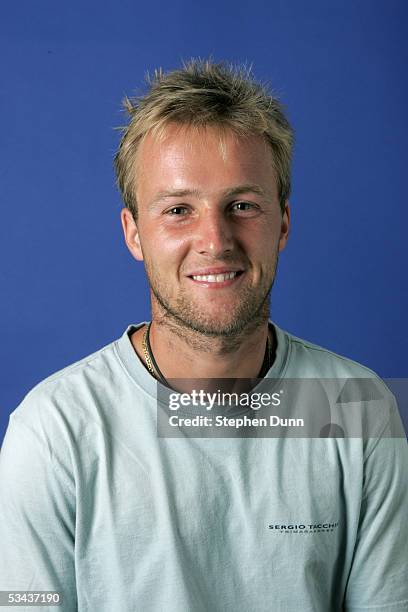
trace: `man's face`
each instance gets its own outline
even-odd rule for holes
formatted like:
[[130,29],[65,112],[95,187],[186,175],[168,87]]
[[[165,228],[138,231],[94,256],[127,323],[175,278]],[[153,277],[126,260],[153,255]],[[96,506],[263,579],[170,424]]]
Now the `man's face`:
[[164,140],[160,141],[149,134],[139,149],[137,159],[136,196],[138,207],[138,220],[136,226],[128,209],[122,210],[122,219],[127,245],[136,259],[144,261],[151,289],[153,306],[187,328],[208,335],[231,336],[241,331],[267,311],[279,253],[286,244],[289,222],[289,206],[281,215],[271,151],[261,136],[238,138],[227,132],[223,138],[224,150],[220,150],[220,132],[215,126],[197,131],[173,123],[167,127]]

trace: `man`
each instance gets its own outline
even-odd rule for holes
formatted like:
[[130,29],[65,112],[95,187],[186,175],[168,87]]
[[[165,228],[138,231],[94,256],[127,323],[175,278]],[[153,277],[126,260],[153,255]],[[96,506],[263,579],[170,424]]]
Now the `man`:
[[[192,61],[167,75],[157,71],[145,97],[126,101],[130,117],[114,163],[125,204],[121,217],[126,243],[134,258],[144,263],[151,290],[152,321],[128,326],[121,338],[37,385],[11,416],[0,463],[0,589],[11,591],[59,591],[64,611],[278,611],[407,610],[407,450],[393,396],[378,378],[364,367],[286,333],[269,320],[270,295],[280,251],[286,246],[290,223],[289,193],[292,131],[278,102],[244,70],[206,61]],[[288,411],[306,399],[285,382],[299,380],[302,388],[312,381],[340,406],[342,437],[322,437],[323,428],[314,435],[273,434],[252,424],[239,431],[223,421],[222,436],[203,422],[189,429],[196,412],[181,399],[201,379],[204,392],[235,380],[250,397],[262,386],[279,405],[285,389],[296,399],[283,406]],[[224,409],[221,401],[218,415],[248,416],[252,408]],[[176,412],[169,402],[179,398],[176,427],[169,424]],[[319,415],[319,401],[304,418]]]

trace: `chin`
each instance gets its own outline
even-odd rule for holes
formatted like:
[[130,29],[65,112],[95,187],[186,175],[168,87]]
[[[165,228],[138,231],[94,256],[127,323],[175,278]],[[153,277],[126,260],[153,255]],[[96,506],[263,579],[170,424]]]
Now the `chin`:
[[244,328],[242,320],[238,319],[231,319],[231,317],[218,317],[214,316],[210,318],[205,317],[199,318],[190,318],[184,320],[185,324],[192,329],[200,333],[207,335],[228,337],[240,333]]

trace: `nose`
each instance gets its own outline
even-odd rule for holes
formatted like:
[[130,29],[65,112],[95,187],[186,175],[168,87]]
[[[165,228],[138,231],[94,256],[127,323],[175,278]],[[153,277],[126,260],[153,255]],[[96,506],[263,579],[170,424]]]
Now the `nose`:
[[230,220],[225,217],[222,211],[207,211],[202,214],[196,229],[195,244],[196,252],[202,255],[208,255],[214,258],[219,258],[233,251],[234,245],[234,238],[232,225]]

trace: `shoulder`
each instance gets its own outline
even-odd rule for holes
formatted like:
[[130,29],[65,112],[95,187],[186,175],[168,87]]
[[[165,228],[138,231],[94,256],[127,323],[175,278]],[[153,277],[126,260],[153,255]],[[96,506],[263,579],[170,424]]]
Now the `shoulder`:
[[128,341],[129,325],[122,336],[96,351],[52,374],[33,387],[11,414],[4,440],[11,453],[29,456],[40,453],[46,460],[46,464],[60,467],[64,473],[71,474],[73,470],[84,469],[97,463],[114,439],[121,439],[128,428],[129,418],[137,405],[141,405],[145,400],[142,389],[136,385],[129,375],[120,357],[120,344]]
[[374,378],[380,381],[380,377],[371,369],[364,365],[331,350],[296,336],[284,330],[279,331],[285,336],[289,347],[289,353],[288,366],[301,372],[303,371],[305,376],[328,377],[337,377]]
[[[120,364],[116,356],[114,341],[96,351],[52,374],[41,381],[30,390],[19,405],[11,414],[11,419],[29,429],[45,441],[52,438],[55,440],[64,430],[64,435],[75,430],[79,433],[84,424],[89,418],[98,399],[104,392],[104,388],[114,375],[115,370],[121,370]],[[117,371],[115,377],[117,379]]]
[[[343,418],[348,430],[360,433],[360,427],[364,426],[365,436],[376,438],[384,434],[390,437],[405,437],[404,431],[399,413],[396,399],[391,391],[378,374],[364,365],[311,342],[300,338],[280,329],[277,335],[287,344],[287,355],[285,371],[285,379],[313,379],[313,384],[308,386],[312,389],[324,389],[325,393],[331,404],[335,409],[334,414],[339,415]],[[357,422],[357,430],[354,429]],[[362,419],[357,418],[358,414]]]

